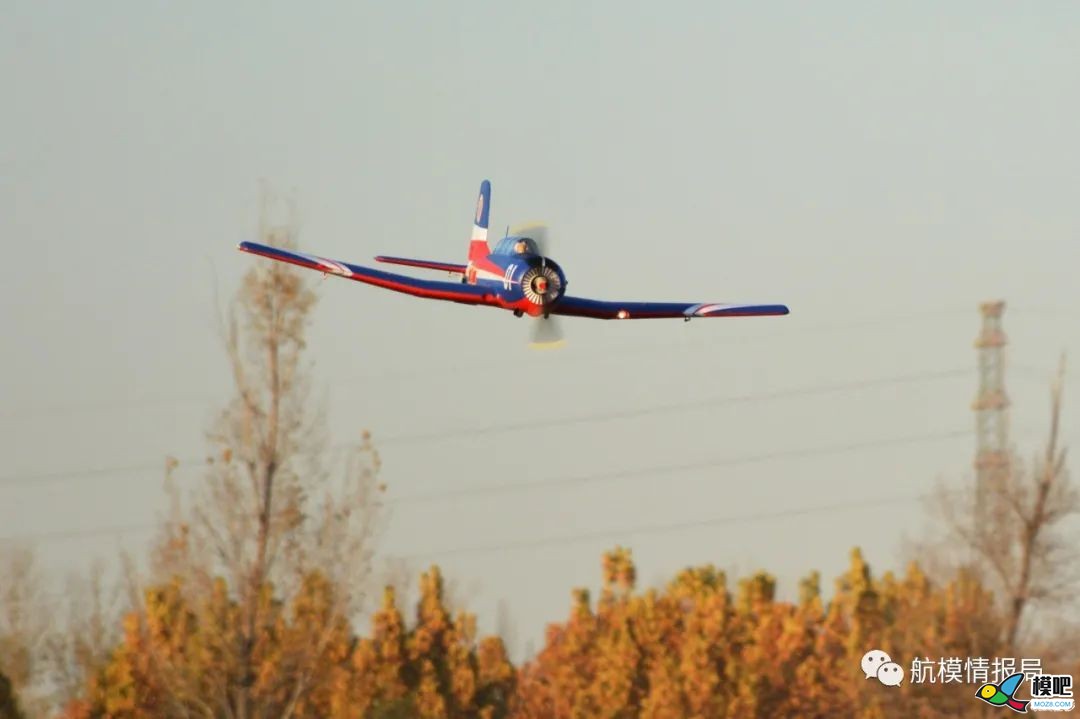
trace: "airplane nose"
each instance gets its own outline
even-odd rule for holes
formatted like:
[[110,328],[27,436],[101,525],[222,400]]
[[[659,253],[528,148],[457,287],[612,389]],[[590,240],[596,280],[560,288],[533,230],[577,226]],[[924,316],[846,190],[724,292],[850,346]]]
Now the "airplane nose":
[[549,305],[555,302],[561,295],[564,285],[564,281],[557,265],[549,260],[542,258],[531,264],[522,277],[522,288],[527,299],[537,305]]

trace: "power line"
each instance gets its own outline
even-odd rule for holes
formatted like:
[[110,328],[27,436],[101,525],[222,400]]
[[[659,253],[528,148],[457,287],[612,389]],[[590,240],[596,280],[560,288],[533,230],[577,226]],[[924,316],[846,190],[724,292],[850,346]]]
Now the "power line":
[[[477,427],[398,435],[378,440],[378,446],[421,443],[449,439],[606,422],[713,407],[779,399],[829,394],[903,384],[937,380],[970,375],[969,368],[922,372],[891,377],[756,393],[699,399],[681,402],[655,404],[650,406],[567,417],[498,423]],[[0,487],[34,483],[62,481],[83,477],[160,470],[164,470],[165,460],[158,462],[145,462],[90,469],[40,473],[29,475],[11,475],[0,477]],[[190,467],[195,465],[206,466],[213,463],[212,457],[178,459],[175,466]],[[358,447],[358,443],[339,443],[333,449],[352,449]]]
[[156,523],[139,523],[135,524],[116,525],[94,528],[59,530],[18,535],[9,535],[0,537],[0,544],[10,544],[28,541],[37,543],[41,542],[109,535],[117,536],[139,532],[158,530],[163,525]]
[[597,423],[691,410],[778,399],[827,394],[970,375],[970,369],[964,368],[951,370],[926,372],[869,380],[748,394],[652,405],[648,407],[597,413],[572,417],[499,423],[477,428],[410,434],[381,440],[381,445],[428,441],[529,430]]
[[[722,340],[696,338],[680,342],[678,346],[717,349],[734,339],[739,342],[766,340],[811,332],[815,333],[861,329],[871,330],[889,328],[896,322],[922,320],[971,314],[971,308],[926,311],[839,323],[825,323],[788,328],[780,332],[750,334]],[[221,401],[221,395],[186,395],[177,397],[158,397],[124,400],[108,400],[17,408],[0,408],[0,417],[19,418],[78,413],[188,404],[207,404]],[[398,370],[354,376],[327,382],[331,386],[338,387],[361,383],[434,376],[441,371],[448,375],[497,372],[501,366],[471,363],[439,368],[434,371],[430,368]],[[585,363],[609,359],[611,351],[616,351],[622,356],[644,356],[659,352],[670,352],[670,346],[666,345],[658,349],[656,344],[626,343],[620,346],[606,348],[604,352],[568,358],[562,361],[574,363]],[[1045,318],[1052,315],[1067,316],[1080,316],[1076,311],[1047,308],[1021,308],[1012,311]],[[540,360],[524,360],[526,364],[539,366],[548,364]],[[512,367],[520,368],[521,362],[516,362]]]
[[[454,492],[426,494],[398,499],[394,503],[407,503],[438,500],[454,496],[463,496],[530,489],[540,487],[576,484],[614,479],[639,477],[698,469],[758,463],[770,460],[819,455],[838,454],[871,448],[908,445],[922,442],[968,436],[972,433],[970,429],[850,443],[822,447],[777,451],[739,457],[716,458],[697,462],[672,464],[612,472],[604,472],[536,481],[524,483],[477,486]],[[135,524],[77,530],[59,530],[50,532],[0,537],[0,543],[23,541],[44,541],[102,535],[115,535],[157,529],[160,524]]]
[[[774,511],[730,515],[708,519],[658,524],[640,525],[621,529],[601,530],[527,540],[467,546],[407,555],[395,558],[409,560],[423,560],[440,557],[526,549],[635,535],[664,534],[686,530],[721,525],[751,524],[759,522],[802,516],[848,511],[920,501],[931,497],[930,492],[889,496],[852,502],[836,503]],[[85,531],[49,533],[53,537],[86,536],[91,532],[98,534],[116,533],[112,531],[83,530]],[[128,528],[120,528],[120,532],[132,530],[145,531],[153,529],[158,525],[133,525]],[[0,538],[0,544],[14,540],[10,538]],[[58,598],[67,594],[55,594],[49,598]]]
[[[40,473],[29,475],[11,475],[0,478],[0,487],[36,483],[45,483],[86,477],[129,473],[159,470],[164,471],[166,467],[166,460],[154,463],[137,463],[81,470],[76,470]],[[213,463],[211,457],[201,459],[187,459],[179,461],[179,465],[188,466],[198,464],[209,465]]]
[[779,459],[788,459],[839,454],[866,449],[911,445],[931,441],[969,437],[973,434],[971,429],[966,429],[842,444],[820,447],[775,451],[732,457],[714,458],[690,462],[604,472],[550,479],[541,479],[522,482],[481,485],[454,490],[416,495],[387,501],[392,504],[405,504],[434,501],[441,501],[466,496],[505,492],[513,492],[558,486],[565,486],[617,479],[626,479],[677,473],[687,471],[756,464]]
[[124,400],[102,401],[41,405],[35,407],[9,408],[0,411],[0,417],[15,417],[22,418],[64,413],[69,414],[99,411],[104,411],[161,406],[167,407],[184,404],[195,404],[219,401],[220,397],[208,395],[187,395],[175,397],[154,397]]
[[628,535],[659,534],[688,529],[714,526],[720,524],[744,524],[777,519],[874,507],[921,500],[932,496],[926,493],[899,495],[855,502],[836,503],[769,512],[730,515],[708,519],[661,524],[643,525],[613,530],[601,530],[529,540],[478,545],[440,550],[428,553],[407,555],[403,559],[425,559],[437,556],[450,556],[460,554],[471,554],[531,548],[561,544],[568,544],[597,539],[606,539]]
[[[710,526],[721,523],[748,523],[792,516],[806,515],[916,500],[929,496],[924,493],[897,496],[851,503],[839,503],[791,509],[775,512],[762,512],[750,514],[732,515],[704,520],[696,520],[665,524],[641,525],[613,530],[604,530],[536,539],[461,547],[409,555],[403,558],[409,559],[510,550],[630,534],[646,534],[663,533],[690,528]],[[64,530],[31,535],[0,537],[0,544],[16,542],[20,540],[43,541],[105,535],[117,535],[152,531],[162,526],[157,524],[138,524],[82,530]]]
[[[843,322],[822,323],[787,328],[779,332],[754,333],[718,341],[714,338],[696,338],[680,342],[679,346],[717,349],[731,341],[743,342],[779,338],[790,335],[850,330],[858,328],[869,330],[890,327],[889,323],[971,314],[971,309],[956,309],[933,310]],[[128,408],[207,403],[220,401],[220,395],[186,395],[172,398],[163,397],[122,400],[110,400],[48,405],[0,410],[0,417],[17,417],[40,416],[63,413],[82,413],[100,410],[107,411]],[[441,371],[451,375],[498,371],[499,365],[470,363],[436,369],[394,370],[357,376],[329,382],[331,386],[337,387],[369,381],[381,381],[434,376]],[[665,345],[658,349],[656,344],[625,343],[621,346],[607,347],[603,352],[567,358],[563,360],[577,363],[608,360],[612,351],[617,351],[621,356],[634,355],[646,355],[671,352],[671,345]],[[525,364],[541,366],[550,364],[542,360],[526,360]],[[518,362],[512,366],[518,370],[522,363]]]

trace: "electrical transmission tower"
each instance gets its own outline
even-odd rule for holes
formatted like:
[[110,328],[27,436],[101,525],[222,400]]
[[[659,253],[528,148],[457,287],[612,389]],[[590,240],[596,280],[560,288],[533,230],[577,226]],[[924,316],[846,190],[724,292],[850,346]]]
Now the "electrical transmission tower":
[[982,303],[980,307],[982,318],[982,329],[974,344],[978,351],[979,389],[973,408],[976,413],[976,510],[983,519],[983,503],[986,496],[1002,487],[1010,467],[1008,444],[1008,419],[1007,410],[1009,403],[1005,390],[1004,373],[1004,349],[1006,337],[1002,329],[1001,319],[1004,307],[1004,301]]

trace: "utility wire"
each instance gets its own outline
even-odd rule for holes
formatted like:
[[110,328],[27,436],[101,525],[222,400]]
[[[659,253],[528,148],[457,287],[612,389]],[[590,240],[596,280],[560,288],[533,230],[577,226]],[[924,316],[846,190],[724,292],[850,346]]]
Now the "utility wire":
[[[772,333],[756,333],[734,337],[727,337],[722,340],[694,338],[678,343],[677,347],[698,347],[707,350],[719,349],[728,343],[780,338],[791,335],[862,329],[892,328],[895,323],[973,314],[970,308],[954,308],[878,317],[839,323],[821,323],[808,326],[799,326]],[[123,400],[111,400],[0,409],[0,417],[19,418],[64,414],[190,404],[205,404],[221,401],[220,395],[187,395],[170,398],[164,397]],[[428,378],[441,372],[450,375],[498,371],[499,366],[471,363],[438,368],[433,372],[431,368],[396,370],[360,375],[329,382],[330,386],[338,387],[362,383],[422,377]],[[613,349],[623,356],[644,356],[672,351],[670,345],[626,343]],[[1045,318],[1053,315],[1075,317],[1080,317],[1080,313],[1072,310],[1015,307],[1009,311]],[[585,363],[609,359],[612,350],[609,346],[603,353],[581,355],[563,360],[574,363]],[[528,365],[545,366],[550,363],[539,360],[523,360]],[[519,369],[522,363],[518,362],[512,366]]]
[[[149,471],[164,471],[166,466],[166,460],[154,463],[137,463],[80,470],[41,473],[26,475],[11,475],[0,478],[0,487],[52,482],[96,476]],[[206,465],[213,463],[208,459],[186,459],[180,463],[186,466],[200,462]]]
[[0,537],[0,545],[18,543],[26,541],[37,542],[44,542],[69,539],[113,535],[120,535],[157,530],[163,526],[159,523],[132,523],[134,524],[116,525],[95,528],[59,530],[18,535],[11,535]]
[[574,543],[590,540],[645,534],[662,534],[689,529],[721,525],[744,524],[792,517],[852,510],[917,501],[932,496],[926,493],[891,496],[854,502],[835,503],[767,512],[728,515],[709,519],[660,524],[639,525],[616,530],[601,530],[549,537],[540,539],[467,546],[405,556],[404,559],[425,559],[438,556],[448,556],[513,550]]
[[[467,546],[401,556],[390,555],[392,559],[415,560],[429,560],[433,558],[538,548],[545,546],[564,545],[600,539],[607,539],[638,535],[655,535],[720,525],[741,525],[787,518],[848,511],[920,501],[932,497],[930,493],[898,495],[858,501],[820,505],[767,512],[728,515],[709,519],[659,524],[640,525],[621,529],[601,530],[527,540]],[[73,536],[87,536],[91,531],[96,534],[109,534],[133,531],[150,531],[159,525],[132,525],[111,530],[89,530],[61,533],[49,533],[48,538],[67,538]],[[49,593],[48,599],[58,599],[65,597],[67,593]],[[14,540],[10,538],[0,538],[0,544]]]
[[757,393],[700,399],[681,402],[665,403],[639,408],[596,413],[571,417],[542,420],[522,420],[514,422],[504,422],[476,428],[412,434],[382,439],[380,445],[419,442],[558,427],[597,423],[691,410],[779,399],[829,394],[879,387],[921,382],[960,376],[971,376],[970,368],[925,372],[877,379]]
[[[972,314],[972,310],[956,308],[926,311],[843,322],[823,323],[788,328],[780,332],[758,333],[725,338],[719,341],[714,338],[703,339],[695,338],[677,343],[676,347],[700,347],[707,350],[720,348],[729,343],[779,338],[794,334],[863,329],[891,328],[893,323],[967,314]],[[0,410],[0,417],[24,417],[66,413],[76,413],[185,404],[202,404],[220,401],[220,395],[186,395],[172,398],[163,397],[123,400],[110,400],[48,405]],[[330,382],[330,386],[337,387],[360,383],[434,376],[441,372],[451,375],[480,372],[487,373],[497,371],[499,367],[472,362],[435,369],[396,370],[361,375]],[[644,356],[659,353],[671,353],[672,345],[626,343],[619,347],[606,347],[604,352],[566,358],[564,361],[579,363],[608,360],[612,351],[617,351],[621,356],[634,355]],[[524,360],[527,365],[546,366],[551,363],[543,360]],[[519,370],[521,363],[516,361],[512,366]]]
[[[930,497],[928,493],[899,495],[852,502],[835,503],[767,512],[728,515],[709,519],[657,524],[645,524],[610,530],[600,530],[548,537],[536,539],[474,545],[407,555],[403,559],[424,559],[434,557],[516,550],[630,535],[663,534],[688,529],[727,524],[745,524],[784,518],[845,511],[917,501]],[[1,537],[0,543],[8,543],[31,538],[37,541],[86,537],[97,535],[114,535],[155,530],[161,525],[141,524],[95,529],[51,532],[21,537]]]
[[[796,450],[785,450],[738,457],[720,458],[698,462],[663,465],[649,468],[597,473],[507,485],[491,485],[466,488],[459,491],[401,498],[395,503],[406,503],[444,499],[449,497],[531,489],[546,486],[555,486],[623,478],[630,478],[698,469],[756,463],[777,459],[816,455],[839,454],[870,448],[906,445],[970,435],[971,429],[878,440]],[[143,523],[77,530],[60,530],[49,532],[0,537],[0,543],[24,541],[44,541],[103,535],[121,534],[152,530],[161,525],[153,523]]]
[[[733,395],[651,405],[643,407],[556,418],[495,423],[477,427],[398,435],[379,439],[376,446],[404,445],[467,437],[484,436],[511,432],[582,425],[751,402],[820,395],[937,380],[970,375],[970,369],[965,368],[907,374],[890,377],[740,395]],[[0,477],[0,487],[61,481],[103,475],[164,470],[165,460],[155,462],[144,462],[89,469],[6,476]],[[206,466],[213,463],[212,457],[177,459],[174,467]],[[357,442],[334,444],[333,449],[351,449],[359,447]]]
[[780,459],[788,459],[839,454],[866,449],[911,445],[932,441],[972,436],[972,429],[966,429],[909,436],[809,448],[766,452],[741,456],[713,458],[690,462],[594,473],[550,479],[540,479],[522,482],[481,485],[453,490],[409,496],[388,500],[388,504],[406,504],[447,500],[461,497],[506,492],[514,492],[558,486],[568,486],[615,479],[628,479],[650,476],[659,476],[689,471],[755,464]]

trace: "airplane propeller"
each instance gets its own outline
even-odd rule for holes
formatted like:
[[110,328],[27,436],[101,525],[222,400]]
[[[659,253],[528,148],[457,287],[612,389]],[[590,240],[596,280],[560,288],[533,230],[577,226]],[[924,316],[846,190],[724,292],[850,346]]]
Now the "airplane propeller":
[[[546,317],[542,316],[535,318],[531,328],[530,346],[536,349],[553,349],[563,346],[565,342],[561,321],[558,316],[553,315]],[[545,223],[531,223],[515,230],[514,234],[530,238],[536,243],[538,251],[546,267],[546,260],[549,255],[552,246],[550,229]]]

